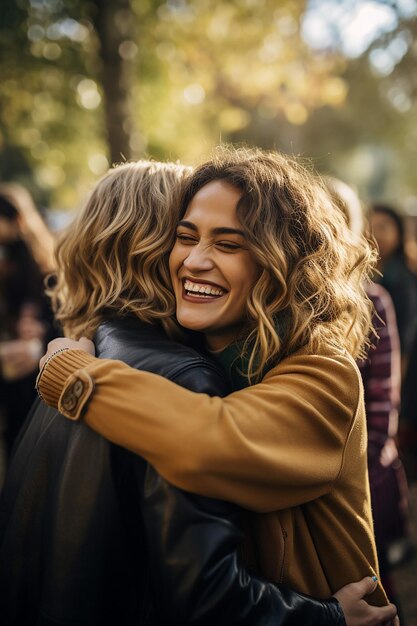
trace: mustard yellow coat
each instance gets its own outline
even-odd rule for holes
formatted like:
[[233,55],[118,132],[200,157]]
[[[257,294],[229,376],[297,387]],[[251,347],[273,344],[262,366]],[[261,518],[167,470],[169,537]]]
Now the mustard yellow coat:
[[[282,582],[299,591],[324,599],[347,583],[378,573],[369,494],[366,453],[367,439],[362,383],[356,365],[350,356],[326,354],[312,355],[301,351],[283,360],[265,376],[261,383],[236,392],[223,399],[190,392],[156,375],[134,370],[120,362],[97,359],[81,351],[68,350],[57,355],[50,361],[40,377],[39,385],[46,402],[72,419],[82,417],[95,430],[110,440],[143,456],[168,480],[183,489],[203,495],[232,501],[259,514],[251,519],[247,556],[269,580]],[[372,604],[386,605],[386,597],[380,585],[369,600]]]

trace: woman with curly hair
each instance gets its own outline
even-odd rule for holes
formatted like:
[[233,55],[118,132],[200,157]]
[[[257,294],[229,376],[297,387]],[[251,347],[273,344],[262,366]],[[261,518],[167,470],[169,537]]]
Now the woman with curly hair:
[[[186,490],[231,501],[258,513],[247,517],[246,558],[256,572],[306,593],[324,598],[352,580],[377,575],[378,567],[373,534],[366,460],[366,427],[361,380],[354,359],[362,354],[371,323],[371,309],[362,284],[374,265],[375,252],[365,240],[359,249],[340,212],[335,210],[325,189],[314,175],[286,156],[255,150],[223,148],[208,162],[198,167],[185,183],[179,206],[179,219],[169,264],[176,302],[176,318],[181,326],[202,333],[207,349],[225,367],[235,392],[223,398],[193,393],[150,373],[135,371],[121,363],[98,359],[81,350],[92,350],[88,339],[51,341],[38,381],[43,399],[73,420],[81,419],[105,437],[145,457],[166,479]],[[379,584],[369,601],[382,607],[388,600]],[[391,619],[382,614],[375,623]]]

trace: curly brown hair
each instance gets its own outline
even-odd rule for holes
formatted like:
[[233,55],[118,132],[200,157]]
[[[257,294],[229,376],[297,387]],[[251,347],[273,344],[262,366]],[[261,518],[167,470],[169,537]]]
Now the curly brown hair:
[[178,164],[141,160],[120,165],[110,170],[95,186],[85,206],[60,239],[55,252],[58,270],[53,284],[48,291],[56,317],[61,324],[67,336],[77,339],[82,336],[92,337],[99,324],[109,314],[132,313],[142,320],[151,323],[159,319],[167,331],[176,336],[178,332],[174,317],[174,298],[171,291],[166,256],[171,247],[177,214],[175,210],[180,184],[192,169]]
[[363,237],[359,247],[357,237],[352,235],[341,212],[335,207],[321,179],[295,159],[279,153],[255,149],[221,146],[214,154],[211,160],[197,167],[185,183],[181,199],[180,212],[182,217],[193,196],[206,184],[217,179],[225,182],[243,192],[236,208],[250,248],[262,271],[247,301],[247,321],[242,337],[244,341],[243,352],[248,361],[248,379],[259,379],[267,367],[271,367],[278,359],[295,351],[303,346],[313,353],[326,349],[346,351],[356,358],[362,355],[371,325],[371,305],[364,291],[364,281],[371,273],[376,261],[376,252]]

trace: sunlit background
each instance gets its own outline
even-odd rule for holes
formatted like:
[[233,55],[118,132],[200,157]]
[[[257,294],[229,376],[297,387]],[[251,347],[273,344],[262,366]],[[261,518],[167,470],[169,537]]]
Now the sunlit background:
[[405,214],[417,215],[417,177],[414,170],[417,153],[416,99],[417,4],[416,0],[282,0],[188,0],[2,0],[0,11],[0,179],[23,181],[46,209],[61,211],[78,207],[91,183],[114,162],[145,156],[195,163],[207,154],[213,145],[224,141],[245,142],[300,155],[322,172],[334,174],[355,185],[364,199],[393,201]]

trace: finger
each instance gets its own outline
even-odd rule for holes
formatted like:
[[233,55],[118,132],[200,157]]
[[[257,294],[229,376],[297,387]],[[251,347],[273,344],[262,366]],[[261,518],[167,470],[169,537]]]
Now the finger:
[[367,595],[371,594],[376,589],[378,580],[376,576],[372,577],[368,576],[361,580],[350,585],[354,593],[358,598],[362,598]]
[[391,624],[395,626],[399,626],[399,620],[397,616],[397,609],[395,605],[391,604],[386,606],[379,609],[379,622]]

